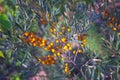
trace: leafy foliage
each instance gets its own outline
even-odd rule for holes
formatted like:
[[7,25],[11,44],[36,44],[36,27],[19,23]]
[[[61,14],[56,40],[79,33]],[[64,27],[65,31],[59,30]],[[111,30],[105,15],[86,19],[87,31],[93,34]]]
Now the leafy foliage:
[[[68,80],[66,79],[73,80],[119,80],[120,76],[120,30],[119,10],[118,0],[113,1],[114,6],[111,4],[111,0],[106,1],[98,0],[99,1],[93,0],[35,0],[6,0],[0,0],[0,66],[0,80],[8,79],[15,80],[26,80],[38,78],[41,79],[41,74],[47,80]],[[46,45],[38,45],[40,37],[43,44],[47,39]],[[50,44],[54,45],[51,50],[47,50],[46,47],[51,46]],[[47,64],[49,63],[55,60],[55,64]],[[33,44],[36,40],[37,44]],[[61,48],[57,46],[64,46]],[[54,57],[54,60],[50,60]],[[59,51],[61,53],[56,53]],[[113,12],[110,10],[113,9]]]

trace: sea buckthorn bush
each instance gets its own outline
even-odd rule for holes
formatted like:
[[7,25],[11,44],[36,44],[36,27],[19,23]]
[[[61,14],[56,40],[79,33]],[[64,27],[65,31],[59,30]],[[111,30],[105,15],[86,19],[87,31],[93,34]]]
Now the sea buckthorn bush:
[[3,80],[43,80],[119,80],[120,76],[120,39],[119,41],[120,33],[120,22],[119,18],[120,8],[120,1],[118,0],[60,0],[11,0],[5,1],[1,0],[0,3],[0,49],[0,79]]

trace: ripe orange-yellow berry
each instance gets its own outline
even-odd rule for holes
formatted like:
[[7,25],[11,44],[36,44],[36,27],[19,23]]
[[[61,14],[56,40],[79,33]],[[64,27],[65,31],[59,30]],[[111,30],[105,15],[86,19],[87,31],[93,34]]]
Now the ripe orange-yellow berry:
[[42,64],[45,64],[45,61],[41,61]]
[[41,43],[42,42],[42,38],[41,36],[38,40],[38,43]]
[[57,38],[56,41],[56,43],[59,43],[60,42]]
[[62,30],[65,30],[67,28],[64,26],[62,26]]
[[51,53],[52,51],[54,54],[55,50],[56,49],[51,49]]
[[60,57],[61,56],[60,52],[57,52],[57,56]]
[[68,48],[66,45],[62,48],[65,50],[69,49]]
[[69,32],[71,32],[71,29],[69,28],[66,30]]
[[76,54],[76,50],[75,51],[74,49],[73,54]]
[[85,38],[83,41],[84,46],[87,42],[87,40]]
[[68,66],[68,63],[65,63],[65,66]]
[[59,35],[62,35],[64,33],[60,32],[59,31]]
[[53,56],[56,57],[57,56],[54,52]]
[[68,38],[64,37],[60,40],[64,43],[66,43],[67,39]]
[[54,30],[51,28],[49,29],[52,34]]
[[114,27],[111,29],[115,31],[118,29]]
[[67,68],[64,69],[64,70],[66,74],[69,70]]
[[119,37],[120,36],[120,32],[118,32]]
[[81,41],[83,40],[83,38],[79,33],[78,35],[78,40]]
[[54,46],[54,43],[52,42],[48,45],[53,46]]
[[30,33],[29,32],[25,32],[24,34],[25,36],[29,36]]
[[115,19],[116,18],[112,17],[111,20],[114,21]]
[[81,48],[82,47],[86,46],[84,44],[80,44]]
[[70,50],[72,50],[72,47],[67,48]]
[[108,24],[111,28],[113,26],[112,22],[109,22]]
[[53,29],[54,33],[56,33],[56,29],[55,28]]
[[36,38],[35,37],[31,38],[31,41],[29,42],[35,42],[36,40]]
[[81,53],[84,52],[80,49],[79,48],[78,53]]
[[42,48],[43,47],[47,45],[44,43],[41,44]]
[[31,39],[33,36],[34,38],[34,33],[32,31],[30,34]]
[[43,49],[47,50],[45,51],[48,51],[50,49],[47,47]]
[[69,43],[66,44],[68,45],[66,46],[71,47],[71,44]]
[[31,45],[36,46],[37,46],[37,44],[35,42]]

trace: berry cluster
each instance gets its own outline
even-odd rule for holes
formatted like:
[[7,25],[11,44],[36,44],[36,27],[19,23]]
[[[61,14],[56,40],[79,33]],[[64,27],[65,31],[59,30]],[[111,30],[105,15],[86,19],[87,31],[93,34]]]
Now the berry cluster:
[[47,45],[47,40],[42,39],[42,37],[39,38],[38,36],[35,36],[33,32],[25,32],[22,36],[23,41],[27,43],[29,43],[33,46],[36,46],[43,47]]
[[54,57],[54,55],[47,55],[49,56],[44,56],[38,59],[38,61],[45,65],[50,65],[55,63],[56,61]]
[[[119,7],[120,6],[115,3],[115,1],[111,1],[111,0],[106,1],[102,0],[104,1],[96,1],[92,4],[94,5],[89,5],[88,8],[88,12],[89,10],[90,14],[93,14],[89,16],[91,16],[90,19],[92,19],[95,24],[99,23],[97,24],[101,23],[105,25],[107,24],[107,27],[108,25],[111,29],[112,30],[118,33],[119,36],[120,34],[120,20],[118,18],[119,15],[120,17],[119,13],[120,15]],[[112,2],[116,4],[110,4],[112,3]],[[95,16],[92,16],[93,15]]]
[[[43,56],[40,58],[38,58],[38,61],[45,65],[50,65],[55,63],[57,59],[57,57],[63,61],[67,60],[69,58],[62,56],[68,52],[70,52],[74,54],[75,55],[77,53],[83,53],[82,47],[83,48],[87,42],[87,34],[78,34],[77,37],[78,42],[82,42],[77,44],[79,44],[79,45],[77,49],[74,49],[73,43],[67,38],[69,37],[62,37],[55,39],[55,40],[54,42],[44,39],[41,37],[36,36],[33,32],[25,32],[24,34],[23,32],[22,39],[25,43],[29,43],[31,45],[35,47],[39,47],[51,53],[52,53],[52,55],[44,56]],[[68,73],[70,74],[70,72],[68,68],[68,63],[66,63],[65,66],[65,71],[64,69],[65,73],[69,74]]]
[[[70,16],[75,16],[74,11],[71,11],[72,14],[69,14],[69,12],[65,11],[64,10],[64,15],[63,15],[57,16],[48,11],[40,11],[42,12],[35,11],[38,9],[33,9],[33,11],[38,17],[36,18],[37,20],[40,24],[40,28],[44,27],[43,30],[49,36],[45,37],[40,37],[36,35],[32,32],[27,32],[29,31],[24,32],[22,36],[22,40],[26,43],[27,43],[35,47],[39,47],[49,52],[50,52],[51,55],[45,56],[41,56],[43,57],[38,58],[38,61],[46,65],[50,65],[55,63],[58,58],[59,61],[59,59],[63,61],[63,63],[67,63],[68,64],[70,63],[66,61],[71,61],[69,60],[71,59],[75,59],[74,57],[78,54],[76,53],[80,53],[80,54],[84,52],[83,48],[84,48],[87,43],[87,38],[88,34],[85,33],[88,28],[89,22],[89,20],[87,20],[88,23],[84,25],[84,20],[81,19],[81,21],[76,22],[73,21],[74,20],[71,20],[75,18]],[[66,64],[65,67],[65,73],[70,74],[70,70]],[[75,24],[70,24],[71,22],[73,23]],[[67,18],[64,17],[64,16],[65,15]],[[43,6],[41,5],[40,5],[41,7]],[[77,17],[76,20],[77,21]]]
[[71,71],[70,71],[68,66],[70,65],[67,63],[65,63],[64,73],[65,72],[67,74],[71,74]]
[[114,32],[115,30],[118,34],[119,36],[120,34],[120,25],[118,19],[116,19],[114,15],[110,13],[110,11],[106,9],[106,11],[105,9],[103,15],[104,17],[107,21],[107,23]]

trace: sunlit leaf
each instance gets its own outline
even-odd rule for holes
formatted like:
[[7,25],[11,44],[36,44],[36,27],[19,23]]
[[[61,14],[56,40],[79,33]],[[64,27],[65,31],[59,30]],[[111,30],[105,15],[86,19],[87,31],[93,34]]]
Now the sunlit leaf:
[[4,58],[4,55],[2,51],[0,51],[0,57]]

